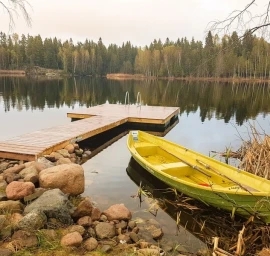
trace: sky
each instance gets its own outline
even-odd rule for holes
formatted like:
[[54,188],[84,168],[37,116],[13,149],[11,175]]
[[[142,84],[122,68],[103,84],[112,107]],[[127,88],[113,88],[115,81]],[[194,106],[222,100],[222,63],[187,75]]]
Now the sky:
[[[63,40],[72,38],[74,43],[79,41],[84,42],[86,38],[96,42],[101,37],[104,44],[107,45],[113,43],[120,45],[124,42],[129,41],[134,45],[141,46],[149,45],[155,39],[161,39],[163,43],[167,37],[174,41],[178,38],[187,37],[190,41],[193,36],[197,40],[204,41],[209,22],[226,18],[233,10],[245,7],[249,0],[140,0],[34,0],[28,0],[31,6],[28,10],[32,19],[32,24],[30,28],[21,17],[15,17],[15,26],[11,32],[9,29],[9,19],[7,14],[0,6],[0,30],[8,34],[14,33],[36,35],[40,34],[42,38],[49,37],[56,37]],[[2,0],[6,4],[9,0]]]

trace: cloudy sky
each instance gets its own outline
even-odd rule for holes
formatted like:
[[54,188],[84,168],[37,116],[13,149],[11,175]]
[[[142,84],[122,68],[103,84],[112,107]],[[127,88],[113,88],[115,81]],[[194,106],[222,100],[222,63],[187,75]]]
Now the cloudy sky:
[[[22,18],[15,18],[15,27],[12,32],[35,35],[39,34],[43,37],[57,37],[62,39],[73,38],[74,42],[83,41],[87,38],[97,41],[100,36],[105,44],[113,43],[120,44],[125,41],[130,41],[135,45],[143,46],[150,43],[154,39],[161,39],[163,42],[168,36],[172,41],[185,36],[190,40],[193,35],[196,40],[204,40],[205,35],[208,23],[214,20],[226,18],[229,13],[236,9],[242,9],[250,0],[141,0],[36,0],[28,0],[32,7],[28,9],[32,19],[32,26],[29,28]],[[0,30],[9,33],[9,21],[7,13],[3,13],[3,8],[0,8]],[[2,0],[7,3],[10,0]]]

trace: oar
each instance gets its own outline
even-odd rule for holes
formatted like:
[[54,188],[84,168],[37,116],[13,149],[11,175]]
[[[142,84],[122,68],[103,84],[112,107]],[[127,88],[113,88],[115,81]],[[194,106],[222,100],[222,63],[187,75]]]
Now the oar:
[[207,169],[209,169],[219,175],[231,181],[236,184],[244,190],[246,191],[252,195],[254,195],[251,192],[240,183],[231,178],[215,169],[215,168],[212,167],[208,164],[207,164],[200,160],[196,159],[196,163],[197,162],[202,165]]
[[211,175],[208,174],[202,170],[197,166],[196,165],[192,165],[192,164],[186,161],[185,160],[178,157],[177,156],[178,159],[187,165],[203,174],[208,177],[211,178]]
[[194,165],[193,165],[185,160],[179,157],[174,155],[163,148],[160,148],[163,150],[174,157],[176,157],[178,159],[182,162],[194,169],[200,172],[206,176],[210,178],[211,178],[211,175],[210,175],[202,170],[198,166]]

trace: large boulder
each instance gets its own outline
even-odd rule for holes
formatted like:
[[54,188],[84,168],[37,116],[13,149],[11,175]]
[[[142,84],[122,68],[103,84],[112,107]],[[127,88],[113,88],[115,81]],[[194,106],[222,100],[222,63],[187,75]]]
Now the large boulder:
[[107,218],[109,221],[114,220],[130,220],[132,215],[131,216],[131,212],[123,205],[125,204],[115,204],[110,207],[105,211],[103,213]]
[[116,234],[116,230],[114,225],[113,224],[100,222],[96,225],[95,230],[96,234],[99,239],[103,239],[108,238],[108,239],[113,238]]
[[24,216],[19,222],[18,221],[17,227],[22,230],[30,230],[28,231],[38,230],[44,227],[47,222],[47,218],[43,211],[37,210],[33,210],[33,211]]
[[8,201],[4,201],[0,202],[0,213],[21,213],[23,211],[24,205],[18,201],[14,201],[10,200]]
[[58,188],[62,191],[67,194],[74,195],[78,195],[84,192],[85,182],[84,176],[84,172],[83,168],[79,165],[75,164],[62,164],[64,165],[55,166],[44,170],[40,172],[39,177],[39,181],[40,187],[47,188]]
[[7,185],[6,190],[6,194],[8,199],[14,200],[18,200],[23,198],[26,196],[33,194],[35,191],[35,187],[33,183],[31,182],[26,182],[14,181]]
[[57,189],[52,189],[54,190],[49,190],[45,192],[37,199],[30,204],[26,206],[26,207],[24,211],[25,214],[29,213],[34,210],[40,210],[44,212],[48,219],[49,218],[54,218],[65,224],[70,224],[73,222],[71,217],[70,214],[73,209],[73,205],[71,203],[68,199],[67,195],[64,194],[61,190]]

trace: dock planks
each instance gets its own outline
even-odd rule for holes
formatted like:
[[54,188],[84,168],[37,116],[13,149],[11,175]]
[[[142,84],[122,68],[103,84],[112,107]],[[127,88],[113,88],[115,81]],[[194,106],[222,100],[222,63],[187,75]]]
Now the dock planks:
[[54,151],[64,148],[68,144],[72,142],[83,140],[101,133],[128,122],[159,124],[166,124],[171,118],[179,113],[179,108],[154,107],[150,106],[143,106],[139,107],[135,106],[129,106],[110,104],[105,104],[66,114],[71,118],[82,119],[78,121],[69,123],[71,124],[57,126],[11,138],[4,141],[0,141],[0,158],[5,158],[31,161],[35,160],[42,155],[49,154]]
[[79,110],[67,113],[67,116],[71,118],[80,119],[98,115],[103,116],[113,116],[117,117],[128,118],[128,122],[146,123],[159,124],[164,124],[168,122],[171,118],[179,113],[179,107],[148,106],[124,105],[114,104],[104,104],[85,109],[83,110]]

